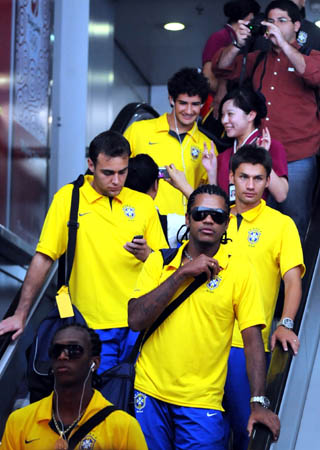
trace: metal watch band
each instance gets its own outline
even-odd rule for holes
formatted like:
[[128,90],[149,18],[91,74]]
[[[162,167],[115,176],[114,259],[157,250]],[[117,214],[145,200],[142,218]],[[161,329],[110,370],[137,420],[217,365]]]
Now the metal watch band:
[[250,403],[260,403],[263,407],[268,408],[270,407],[270,400],[265,396],[254,396],[250,398]]
[[277,323],[277,327],[282,326],[283,326],[288,329],[292,330],[294,326],[294,322],[291,318],[285,317]]

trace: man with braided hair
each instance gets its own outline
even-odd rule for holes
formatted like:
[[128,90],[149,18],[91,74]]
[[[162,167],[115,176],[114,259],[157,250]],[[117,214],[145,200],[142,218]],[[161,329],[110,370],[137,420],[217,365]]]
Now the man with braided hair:
[[[49,353],[52,360],[52,367],[55,379],[54,392],[49,396],[39,401],[14,412],[9,416],[0,448],[6,450],[17,450],[26,448],[34,450],[68,449],[70,440],[79,427],[100,410],[111,404],[97,391],[92,388],[92,379],[100,363],[101,342],[98,334],[88,327],[76,324],[60,328],[53,338]],[[144,437],[137,421],[124,411],[116,410],[111,413],[101,422],[90,430],[74,448],[79,449],[90,449],[143,450],[147,449]]]
[[[204,272],[208,280],[192,293],[155,331],[144,344],[136,364],[135,397],[135,412],[146,438],[148,446],[153,450],[197,448],[204,450],[225,450],[223,439],[222,398],[234,322],[237,317],[245,346],[248,375],[253,396],[263,396],[265,388],[265,359],[261,331],[265,323],[260,290],[252,267],[244,255],[237,259],[230,256],[229,244],[223,245],[229,220],[229,207],[227,195],[222,189],[214,185],[202,185],[191,194],[188,201],[186,221],[190,231],[190,239],[183,244],[172,261],[164,267],[161,252],[153,252],[146,262],[138,279],[134,294],[128,305],[128,324],[134,330],[141,330],[150,327],[171,301],[181,294],[196,276]],[[252,405],[252,412],[247,426],[250,433],[254,423],[261,422],[270,427],[276,440],[279,434],[279,421],[275,414],[257,403]]]

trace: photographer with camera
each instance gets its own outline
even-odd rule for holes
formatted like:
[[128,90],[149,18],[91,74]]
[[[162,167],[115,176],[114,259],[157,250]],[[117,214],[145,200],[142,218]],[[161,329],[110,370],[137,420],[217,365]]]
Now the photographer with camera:
[[213,69],[216,75],[228,79],[237,79],[244,70],[246,77],[251,78],[254,88],[261,91],[267,99],[268,114],[261,125],[268,127],[272,136],[283,143],[287,154],[289,182],[289,192],[286,201],[276,206],[280,211],[292,217],[296,224],[301,238],[305,236],[311,212],[313,192],[317,176],[316,154],[320,145],[320,123],[317,99],[315,89],[320,83],[320,52],[313,50],[308,54],[303,54],[299,45],[296,40],[296,33],[300,30],[301,19],[299,9],[296,4],[289,0],[274,0],[268,6],[265,13],[266,19],[259,24],[267,28],[265,34],[271,42],[271,49],[266,53],[262,55],[258,51],[248,54],[244,65],[241,50],[246,44],[252,33],[248,26],[249,22],[240,21],[237,33],[237,41],[217,53],[213,59]]

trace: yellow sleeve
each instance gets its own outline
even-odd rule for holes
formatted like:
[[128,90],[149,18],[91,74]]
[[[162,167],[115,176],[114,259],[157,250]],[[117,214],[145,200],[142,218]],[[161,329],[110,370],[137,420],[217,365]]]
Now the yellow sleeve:
[[109,434],[112,440],[112,446],[101,446],[98,448],[104,449],[106,448],[114,450],[147,450],[147,445],[143,434],[140,426],[137,420],[125,412],[119,410],[111,415],[107,420],[106,426],[109,427]]
[[17,439],[18,434],[18,430],[16,429],[15,428],[13,421],[12,416],[10,415],[7,421],[0,445],[1,450],[16,450],[20,447],[19,446],[17,442],[15,442],[15,436]]
[[131,420],[129,424],[127,438],[127,445],[122,449],[127,450],[147,450],[148,448],[143,433],[139,424],[137,420],[133,418],[131,418]]
[[160,280],[163,267],[163,258],[161,253],[162,252],[158,251],[151,254],[143,265],[142,269],[138,277],[133,293],[133,297],[137,298],[151,291],[160,285]]
[[68,238],[68,228],[67,224],[70,216],[72,185],[67,185],[55,194],[44,223],[36,250],[38,252],[44,253],[54,260],[58,259],[66,250]]
[[303,259],[303,254],[300,237],[297,228],[295,224],[291,218],[287,217],[287,223],[283,230],[283,234],[281,244],[279,259],[280,259],[279,263],[281,272],[282,279],[286,272],[294,267],[299,266],[301,267],[301,278],[305,275],[305,267]]
[[266,322],[264,309],[260,286],[254,268],[247,258],[242,255],[241,259],[238,259],[238,266],[237,281],[235,285],[234,305],[235,309],[236,317],[238,321],[240,331],[255,325],[261,325],[262,330],[266,326]]

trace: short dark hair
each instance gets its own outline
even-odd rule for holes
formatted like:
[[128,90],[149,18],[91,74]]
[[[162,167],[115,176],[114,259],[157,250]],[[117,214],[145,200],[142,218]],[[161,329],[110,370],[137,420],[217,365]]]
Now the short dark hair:
[[207,78],[200,72],[195,68],[183,68],[172,76],[168,81],[168,94],[173,98],[174,102],[180,94],[187,94],[188,96],[192,96],[199,95],[203,104],[206,100],[209,93],[209,84]]
[[270,11],[274,9],[279,9],[287,12],[289,16],[293,23],[299,21],[301,22],[301,16],[299,8],[293,1],[289,0],[273,0],[267,7],[265,13],[266,17],[267,17]]
[[266,171],[267,177],[269,177],[271,172],[272,166],[272,159],[269,152],[262,147],[256,147],[253,145],[243,145],[232,157],[230,163],[231,170],[233,174],[234,174],[238,167],[243,163],[249,163],[254,165],[259,164],[263,166]]
[[229,100],[233,100],[235,106],[239,108],[249,115],[250,111],[256,111],[256,116],[254,122],[255,127],[259,127],[262,119],[266,117],[267,113],[267,109],[266,102],[264,95],[259,91],[255,91],[248,86],[239,87],[235,86],[225,95],[220,104],[219,109],[219,117],[222,118],[222,109],[225,102]]
[[243,20],[248,14],[253,13],[255,16],[260,10],[260,5],[254,0],[234,0],[227,2],[224,6],[224,13],[228,20],[229,24],[235,23],[239,20]]
[[91,347],[91,355],[89,356],[100,356],[101,352],[102,344],[99,336],[93,329],[88,327],[88,326],[77,323],[72,323],[74,324],[70,324],[64,325],[57,330],[53,337],[52,342],[52,344],[54,340],[58,333],[66,329],[71,328],[75,328],[82,331],[88,335]]
[[188,200],[187,209],[187,214],[190,215],[194,203],[197,196],[203,194],[216,195],[222,197],[225,201],[225,203],[228,214],[230,213],[230,208],[229,201],[228,197],[226,193],[223,189],[216,185],[210,184],[205,184],[207,185],[202,185],[200,186],[192,192]]
[[158,178],[158,166],[153,159],[153,158],[146,154],[139,154],[134,157],[129,159],[128,174],[126,179],[125,186],[129,188],[146,194]]
[[127,156],[129,157],[131,153],[129,142],[127,140],[122,134],[116,131],[109,130],[101,133],[94,138],[91,142],[89,148],[89,157],[95,166],[99,154],[102,153],[106,156],[110,157]]

